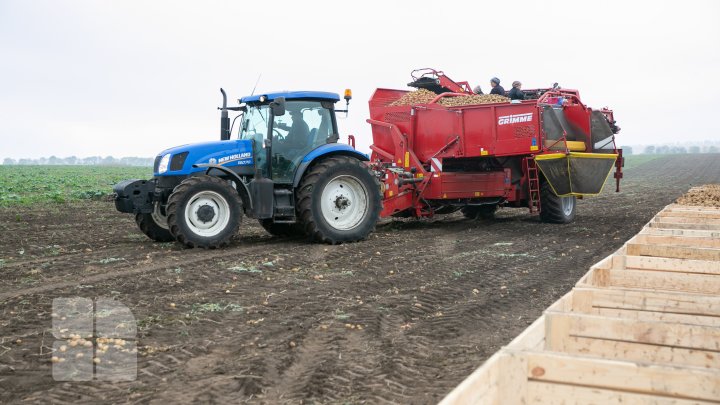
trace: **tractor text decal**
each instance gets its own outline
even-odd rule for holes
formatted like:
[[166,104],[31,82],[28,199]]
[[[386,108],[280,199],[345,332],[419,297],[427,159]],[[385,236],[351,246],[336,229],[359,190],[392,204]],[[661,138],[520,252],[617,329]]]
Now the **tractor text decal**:
[[237,164],[241,165],[252,164],[252,152],[242,152],[244,153],[235,154],[219,158],[218,161],[219,164],[223,164],[236,161],[246,160]]
[[516,123],[527,122],[532,122],[533,113],[516,114],[514,115],[500,116],[498,119],[498,125],[512,124]]

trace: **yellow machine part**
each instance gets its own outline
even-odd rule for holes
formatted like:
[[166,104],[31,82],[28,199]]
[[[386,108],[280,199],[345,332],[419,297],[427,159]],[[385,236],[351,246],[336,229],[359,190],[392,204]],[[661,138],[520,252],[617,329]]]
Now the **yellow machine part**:
[[592,196],[600,193],[618,156],[618,154],[569,152],[571,153],[554,153],[535,156],[535,162],[556,195],[563,197],[568,196]]
[[583,152],[586,150],[586,146],[585,142],[579,141],[570,141],[560,142],[552,140],[545,140],[545,147],[551,150],[565,150],[566,144],[568,150],[574,152]]

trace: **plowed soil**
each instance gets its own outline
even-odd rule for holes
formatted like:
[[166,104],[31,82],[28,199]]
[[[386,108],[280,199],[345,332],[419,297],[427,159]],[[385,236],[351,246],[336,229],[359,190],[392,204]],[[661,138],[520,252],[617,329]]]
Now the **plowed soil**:
[[[576,221],[567,225],[543,224],[524,210],[501,209],[494,221],[465,220],[459,213],[424,221],[404,220],[384,221],[367,242],[335,246],[311,244],[304,240],[270,237],[254,222],[246,219],[238,237],[229,248],[212,251],[183,249],[175,244],[150,243],[137,229],[130,216],[117,213],[110,202],[50,206],[46,208],[5,208],[0,214],[0,402],[47,403],[132,402],[137,403],[219,402],[288,403],[435,403],[498,349],[509,341],[573,286],[592,264],[617,249],[662,208],[696,185],[720,182],[720,155],[677,155],[655,160],[628,170],[619,195],[610,181],[601,196],[580,201]],[[138,322],[138,376],[133,382],[55,382],[52,377],[51,305],[54,297],[112,297],[129,308]]]

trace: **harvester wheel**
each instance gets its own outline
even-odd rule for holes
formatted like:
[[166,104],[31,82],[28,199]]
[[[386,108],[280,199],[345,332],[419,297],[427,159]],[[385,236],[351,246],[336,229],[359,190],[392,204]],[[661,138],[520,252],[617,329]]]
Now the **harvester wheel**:
[[236,190],[224,180],[216,177],[205,175],[186,178],[174,189],[168,200],[167,209],[169,230],[178,241],[188,247],[198,247],[212,249],[226,246],[230,240],[237,232],[241,221],[242,209],[242,202]]
[[175,241],[175,237],[170,233],[167,223],[167,217],[163,214],[163,210],[159,203],[155,203],[154,213],[144,214],[136,214],[135,220],[138,226],[143,233],[151,239],[158,242],[168,242]]
[[274,236],[287,237],[297,236],[304,235],[304,231],[301,225],[297,223],[275,223],[271,217],[266,219],[260,219],[258,220],[261,226],[269,233]]
[[461,211],[466,218],[473,219],[493,219],[498,206],[494,204],[488,204],[490,205],[467,206],[463,207]]
[[306,234],[316,241],[333,244],[363,240],[374,230],[382,207],[379,182],[366,165],[357,159],[344,156],[338,156],[325,159],[311,167],[301,180],[297,193],[297,209],[300,220]]
[[540,218],[543,222],[563,224],[572,222],[575,216],[576,210],[576,196],[562,197],[558,197],[553,191],[549,183],[543,181],[540,188],[541,205]]

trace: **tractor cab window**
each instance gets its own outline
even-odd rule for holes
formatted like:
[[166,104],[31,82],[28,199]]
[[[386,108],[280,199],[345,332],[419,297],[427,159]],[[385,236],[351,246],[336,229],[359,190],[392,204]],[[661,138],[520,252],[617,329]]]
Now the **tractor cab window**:
[[267,134],[269,123],[269,117],[270,113],[267,105],[252,107],[248,108],[248,111],[244,114],[242,124],[241,122],[239,138],[245,140],[254,140],[258,143],[262,144],[262,141]]
[[267,136],[269,124],[270,111],[267,105],[249,107],[247,111],[243,116],[240,128],[239,138],[245,140],[253,140],[253,154],[255,161],[255,167],[260,169],[265,176],[267,176],[266,154],[264,148],[264,144],[263,140]]
[[273,179],[277,182],[291,182],[296,169],[306,154],[318,147],[334,140],[334,132],[331,111],[327,108],[323,107],[319,101],[287,101],[286,106],[286,115],[275,117],[273,122],[272,165]]

